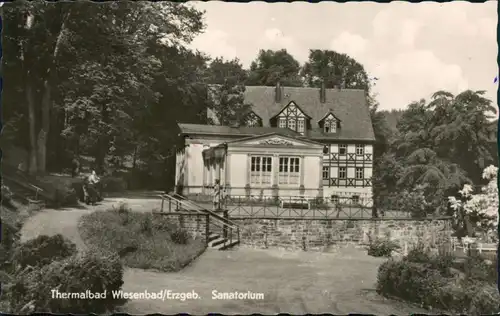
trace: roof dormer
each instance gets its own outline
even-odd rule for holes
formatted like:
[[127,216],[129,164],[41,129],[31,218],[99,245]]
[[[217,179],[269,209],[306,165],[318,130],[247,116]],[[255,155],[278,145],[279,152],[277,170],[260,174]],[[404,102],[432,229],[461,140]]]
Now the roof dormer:
[[307,128],[307,122],[310,118],[295,102],[291,101],[288,105],[283,108],[278,114],[273,117],[277,123],[277,127],[282,128],[287,128],[295,131],[299,133],[304,134]]
[[319,125],[322,129],[324,133],[328,134],[337,133],[337,131],[340,127],[340,125],[341,121],[330,111],[318,122]]

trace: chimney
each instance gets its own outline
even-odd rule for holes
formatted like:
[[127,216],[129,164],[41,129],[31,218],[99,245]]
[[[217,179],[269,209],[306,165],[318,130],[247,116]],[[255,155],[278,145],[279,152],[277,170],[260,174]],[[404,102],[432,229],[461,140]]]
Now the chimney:
[[280,103],[282,99],[282,92],[280,83],[279,80],[276,84],[275,93],[275,101],[276,103]]
[[326,101],[326,92],[325,85],[324,81],[321,82],[320,93],[320,101],[321,103],[325,103]]

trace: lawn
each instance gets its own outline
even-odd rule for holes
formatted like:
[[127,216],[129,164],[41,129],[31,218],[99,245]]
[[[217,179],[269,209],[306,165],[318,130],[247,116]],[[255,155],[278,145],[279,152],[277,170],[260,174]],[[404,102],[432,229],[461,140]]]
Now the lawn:
[[172,233],[178,231],[178,227],[165,222],[165,218],[157,217],[150,213],[140,212],[135,212],[128,210],[123,211],[123,208],[103,211],[97,211],[82,217],[79,223],[79,230],[85,244],[97,246],[109,250],[117,251],[122,258],[124,265],[133,268],[152,269],[162,271],[178,271],[190,263],[205,251],[206,246],[204,240],[193,240],[190,236],[184,244],[171,237]]
[[[160,273],[130,269],[125,272],[123,290],[130,292],[141,292],[145,290],[155,292],[166,289],[179,293],[195,291],[200,297],[196,300],[131,300],[119,311],[135,314],[161,313],[166,314],[189,313],[193,315],[205,315],[209,313],[220,313],[228,315],[237,315],[259,313],[265,315],[288,313],[298,315],[328,313],[335,314],[362,313],[380,315],[406,315],[426,312],[422,309],[408,304],[382,298],[374,292],[378,266],[385,260],[367,256],[364,249],[343,248],[331,253],[307,252],[289,252],[278,250],[257,250],[241,247],[231,251],[207,251],[191,265],[178,273]],[[219,300],[211,298],[214,290],[220,292],[247,291],[264,294],[264,300],[238,299]]]

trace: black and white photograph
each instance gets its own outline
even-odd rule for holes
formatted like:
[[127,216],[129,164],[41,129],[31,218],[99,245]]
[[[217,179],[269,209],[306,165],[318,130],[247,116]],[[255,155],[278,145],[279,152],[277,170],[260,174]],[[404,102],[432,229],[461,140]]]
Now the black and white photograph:
[[11,1],[0,6],[2,66],[0,313],[191,314],[348,314],[399,315],[422,314],[500,314],[498,249],[499,196],[498,189],[498,1],[437,3],[431,2],[248,2],[50,1]]

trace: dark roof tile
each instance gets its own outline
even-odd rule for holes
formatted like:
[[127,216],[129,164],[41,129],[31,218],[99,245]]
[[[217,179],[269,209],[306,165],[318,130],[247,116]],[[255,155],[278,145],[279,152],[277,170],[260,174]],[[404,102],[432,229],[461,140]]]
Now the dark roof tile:
[[[311,117],[311,124],[312,130],[308,132],[310,138],[326,139],[359,140],[374,141],[375,139],[369,109],[366,102],[365,92],[363,90],[349,89],[326,89],[326,100],[323,104],[320,100],[319,88],[297,87],[282,87],[282,101],[278,103],[275,100],[275,87],[259,86],[247,86],[245,93],[245,101],[251,104],[253,110],[262,120],[264,127],[270,127],[270,119],[277,115],[282,109],[292,101],[298,105],[307,115]],[[341,121],[341,125],[335,134],[325,134],[319,131],[319,121],[325,117],[330,111],[333,114]],[[213,113],[208,114],[213,118]]]

